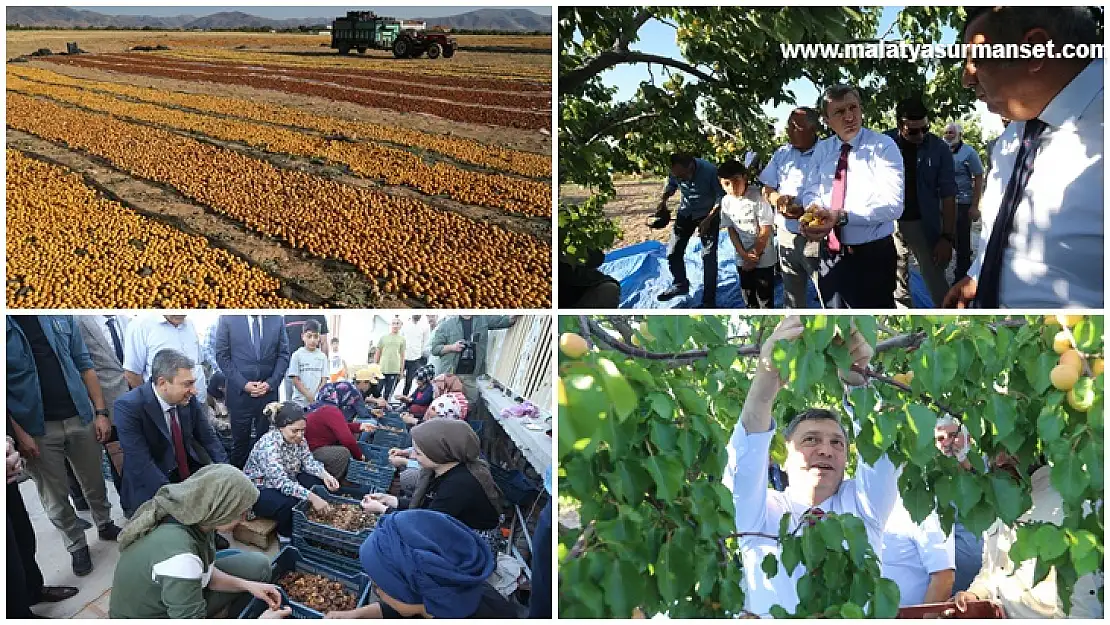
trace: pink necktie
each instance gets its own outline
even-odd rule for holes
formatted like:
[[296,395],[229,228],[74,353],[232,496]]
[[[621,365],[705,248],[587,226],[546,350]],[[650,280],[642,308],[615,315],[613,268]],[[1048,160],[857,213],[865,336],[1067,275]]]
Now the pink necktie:
[[[846,194],[846,183],[848,163],[848,155],[851,149],[850,143],[844,143],[841,147],[840,155],[835,172],[832,193],[832,210],[838,213],[843,210]],[[829,251],[834,253],[840,250],[840,242],[837,234],[838,226],[828,233],[828,247]]]

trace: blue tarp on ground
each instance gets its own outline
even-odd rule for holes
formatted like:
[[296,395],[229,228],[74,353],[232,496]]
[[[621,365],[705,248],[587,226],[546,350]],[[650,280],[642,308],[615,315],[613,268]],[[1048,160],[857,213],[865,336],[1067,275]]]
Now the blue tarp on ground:
[[[598,269],[621,283],[621,308],[642,309],[693,308],[702,301],[703,276],[700,241],[694,240],[688,247],[684,257],[690,288],[690,295],[677,297],[667,302],[659,302],[656,297],[672,284],[666,257],[666,245],[657,241],[649,241],[612,251],[606,255],[605,263]],[[735,250],[725,230],[719,236],[717,304],[719,308],[738,309],[746,307],[740,286],[738,272],[735,262]],[[911,270],[910,285],[912,303],[915,308],[932,308],[932,301],[924,282],[918,271]],[[780,278],[776,281],[775,306],[781,309],[784,300],[782,283]],[[809,284],[810,308],[820,308],[815,288]]]

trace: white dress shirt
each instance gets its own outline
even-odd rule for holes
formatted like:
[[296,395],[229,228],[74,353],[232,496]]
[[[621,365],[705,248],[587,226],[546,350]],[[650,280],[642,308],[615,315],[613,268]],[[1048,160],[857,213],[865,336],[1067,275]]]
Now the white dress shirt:
[[[1093,60],[1036,117],[1047,124],[1024,195],[1018,204],[1001,274],[999,302],[1003,308],[1102,308],[1104,279],[1104,97],[1104,61]],[[1013,121],[996,141],[982,199],[982,228],[977,253],[968,275],[978,279],[993,226],[1007,186],[1012,176],[1026,123]]]
[[170,410],[177,407],[165,401],[155,389],[154,394],[161,407],[164,419],[167,425],[167,430],[170,434],[172,442],[172,420],[170,414]]
[[888,521],[883,538],[883,548],[881,562],[882,577],[892,580],[898,585],[901,595],[900,606],[920,605],[924,602],[931,574],[950,569],[955,571],[955,545],[953,536],[944,534],[938,517],[934,511],[920,524],[914,523],[900,497]]
[[[894,232],[894,222],[902,215],[904,196],[904,169],[902,155],[895,141],[889,137],[862,127],[849,144],[852,148],[848,156],[847,180],[844,207],[848,214],[847,224],[841,228],[841,242],[846,245],[859,245],[891,236]],[[813,203],[826,208],[832,208],[833,182],[843,142],[835,135],[819,142],[816,146],[799,195],[799,204],[807,206]]]
[[149,380],[154,356],[163,349],[173,349],[183,354],[195,363],[194,369],[196,394],[199,402],[203,404],[207,398],[205,373],[202,364],[203,356],[198,336],[191,320],[187,318],[178,327],[171,324],[161,315],[151,315],[131,322],[124,346],[125,359],[123,365],[125,370],[142,376],[144,381]]
[[101,331],[107,343],[112,349],[114,354],[114,344],[111,331],[107,322],[109,318],[113,319],[121,346],[126,346],[127,329],[129,325],[129,321],[127,317],[123,315],[102,315],[99,325]]
[[[1054,568],[1036,587],[1032,584],[1035,574],[1034,560],[1025,560],[1017,570],[1007,554],[1017,537],[1017,524],[1041,521],[1060,526],[1064,519],[1062,496],[1051,486],[1051,467],[1042,467],[1032,474],[1032,507],[1010,527],[998,519],[984,534],[982,567],[968,589],[975,594],[1000,604],[1009,619],[1045,619],[1066,617],[1059,603]],[[1094,573],[1079,578],[1073,588],[1071,618],[1102,619],[1103,609],[1097,598],[1097,589],[1105,583],[1101,575]]]
[[[760,174],[759,179],[763,184],[776,190],[781,194],[797,197],[805,180],[806,172],[816,149],[816,143],[808,150],[804,152],[788,143],[776,150],[770,161]],[[780,233],[787,231],[794,234],[800,234],[798,219],[789,219],[775,210],[775,219],[776,231]],[[778,243],[792,246],[793,242],[791,237],[784,237]]]
[[403,357],[405,361],[413,361],[418,360],[422,357],[425,350],[428,345],[429,333],[428,326],[423,321],[414,323],[410,321],[406,321],[403,325],[400,333],[405,340],[405,351]]
[[[803,495],[790,487],[783,493],[768,488],[767,470],[770,446],[775,430],[773,422],[770,431],[748,434],[739,420],[728,443],[728,457],[723,480],[726,487],[732,492],[738,532],[757,532],[777,537],[780,520],[786,514],[792,514],[791,530],[803,522],[802,516],[810,507]],[[898,498],[897,479],[901,472],[884,454],[873,467],[858,459],[856,475],[853,479],[844,479],[836,493],[816,506],[827,512],[856,515],[864,522],[870,543],[881,560],[883,528]],[[745,609],[761,616],[769,615],[771,606],[778,604],[790,612],[796,609],[798,601],[796,584],[805,573],[805,565],[799,565],[790,576],[780,564],[776,577],[768,579],[761,566],[764,557],[770,553],[781,559],[781,550],[777,540],[756,536],[744,536],[739,540],[744,574]]]

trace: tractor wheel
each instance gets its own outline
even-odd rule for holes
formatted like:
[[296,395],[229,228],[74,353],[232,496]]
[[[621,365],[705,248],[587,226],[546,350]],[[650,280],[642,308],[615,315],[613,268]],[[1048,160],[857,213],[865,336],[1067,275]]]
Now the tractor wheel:
[[457,50],[453,47],[448,47],[444,48],[443,55],[444,58],[452,58],[455,54]]
[[399,38],[394,42],[392,50],[395,58],[406,58],[411,55],[413,47],[411,42],[406,38]]
[[442,46],[437,43],[431,43],[428,47],[426,52],[429,59],[436,59],[442,54],[443,50]]
[[367,48],[365,47],[360,47],[358,48],[357,49],[359,54],[365,54],[367,50]]

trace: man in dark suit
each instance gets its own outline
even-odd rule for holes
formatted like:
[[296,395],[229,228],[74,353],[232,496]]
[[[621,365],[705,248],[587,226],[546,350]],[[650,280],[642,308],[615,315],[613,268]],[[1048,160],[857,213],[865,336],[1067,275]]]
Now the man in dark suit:
[[183,354],[171,349],[163,349],[154,356],[149,380],[141,386],[131,390],[117,400],[114,407],[115,422],[124,456],[121,504],[130,516],[142,504],[152,498],[159,488],[168,483],[179,483],[209,463],[227,463],[226,454],[218,437],[206,418],[196,397],[194,362]]
[[289,345],[282,316],[257,315],[237,316],[224,315],[218,321],[215,349],[217,362],[227,379],[227,405],[231,424],[232,440],[231,464],[242,469],[255,442],[269,430],[269,423],[263,412],[264,405],[278,400],[278,389],[285,376],[290,360]]

